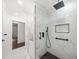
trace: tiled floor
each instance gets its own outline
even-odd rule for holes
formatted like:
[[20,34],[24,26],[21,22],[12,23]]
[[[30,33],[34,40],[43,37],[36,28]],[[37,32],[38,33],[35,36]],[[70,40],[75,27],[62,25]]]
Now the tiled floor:
[[53,55],[48,52],[39,59],[61,59]]

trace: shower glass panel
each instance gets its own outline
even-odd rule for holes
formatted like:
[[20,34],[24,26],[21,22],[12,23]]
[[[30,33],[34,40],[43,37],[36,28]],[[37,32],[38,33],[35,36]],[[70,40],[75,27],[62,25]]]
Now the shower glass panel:
[[20,22],[16,21],[12,21],[12,49],[21,48],[19,47],[25,46],[25,23]]

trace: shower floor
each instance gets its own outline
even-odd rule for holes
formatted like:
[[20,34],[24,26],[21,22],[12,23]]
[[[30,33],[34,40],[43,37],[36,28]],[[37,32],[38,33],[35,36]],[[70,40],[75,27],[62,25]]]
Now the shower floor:
[[47,53],[43,55],[40,59],[61,59],[53,55],[48,52]]

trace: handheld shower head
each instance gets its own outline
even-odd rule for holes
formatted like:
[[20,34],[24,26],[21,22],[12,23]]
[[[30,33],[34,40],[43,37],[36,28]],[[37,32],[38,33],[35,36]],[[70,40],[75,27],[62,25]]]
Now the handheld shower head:
[[46,33],[46,47],[49,48],[51,47],[51,44],[48,31],[49,31],[47,26]]
[[47,26],[46,32],[48,32],[48,28]]

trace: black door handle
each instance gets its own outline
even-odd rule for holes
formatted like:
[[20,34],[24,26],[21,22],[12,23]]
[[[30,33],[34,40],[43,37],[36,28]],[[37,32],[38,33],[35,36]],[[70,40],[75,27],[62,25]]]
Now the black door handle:
[[6,36],[8,34],[3,34]]
[[6,40],[2,39],[2,43],[3,42]]

